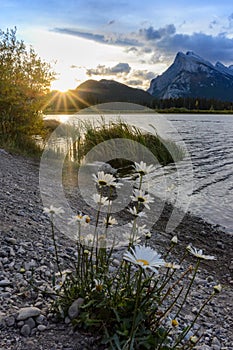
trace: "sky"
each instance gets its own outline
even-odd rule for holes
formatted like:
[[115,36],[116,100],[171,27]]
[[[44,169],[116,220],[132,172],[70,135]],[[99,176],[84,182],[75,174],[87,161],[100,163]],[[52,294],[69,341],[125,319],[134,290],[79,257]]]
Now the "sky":
[[67,0],[0,0],[0,29],[4,31],[8,28],[17,27],[17,37],[24,41],[27,46],[31,45],[42,59],[52,64],[57,74],[57,80],[52,83],[52,88],[64,91],[75,88],[87,79],[112,79],[137,88],[148,89],[151,79],[165,71],[174,60],[177,52],[192,51],[213,63],[220,61],[227,66],[233,64],[233,5],[231,0],[214,1],[154,0]]

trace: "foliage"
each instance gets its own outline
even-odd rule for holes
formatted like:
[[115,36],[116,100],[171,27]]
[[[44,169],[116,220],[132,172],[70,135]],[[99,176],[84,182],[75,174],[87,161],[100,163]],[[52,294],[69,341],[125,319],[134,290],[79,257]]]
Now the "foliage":
[[49,64],[42,61],[37,55],[31,46],[28,50],[23,41],[18,40],[16,36],[16,28],[5,32],[0,30],[0,139],[2,144],[10,139],[12,143],[20,145],[24,138],[31,139],[32,135],[40,133],[42,129],[42,111],[45,101],[45,97],[51,82],[54,78],[54,75]]
[[[62,272],[56,247],[55,230],[53,223],[54,215],[62,215],[63,209],[54,207],[46,208],[45,212],[50,215],[52,227],[52,233],[55,249],[55,255],[60,276],[55,286],[58,296],[53,306],[54,311],[64,318],[69,314],[69,309],[73,302],[82,299],[78,315],[72,320],[74,326],[92,331],[101,336],[101,343],[107,345],[108,349],[123,350],[156,350],[192,349],[198,342],[201,336],[197,331],[191,331],[198,317],[207,303],[221,290],[220,285],[214,287],[212,293],[207,294],[207,299],[189,324],[183,324],[180,320],[180,315],[186,304],[187,299],[190,295],[202,259],[209,260],[215,260],[213,256],[203,254],[203,251],[189,245],[179,263],[174,263],[172,251],[177,242],[177,236],[173,237],[168,248],[163,257],[149,244],[150,235],[141,220],[146,217],[145,209],[151,210],[148,204],[154,201],[143,189],[151,173],[155,172],[155,167],[141,162],[135,164],[135,171],[139,178],[137,184],[138,188],[131,197],[135,207],[129,209],[132,219],[127,238],[120,237],[120,230],[115,231],[118,235],[111,231],[113,225],[117,225],[117,221],[111,216],[111,191],[120,187],[120,183],[110,174],[99,173],[93,177],[99,193],[92,196],[97,206],[97,214],[91,229],[90,224],[91,218],[87,215],[80,213],[69,221],[76,229],[77,260],[71,272]],[[187,253],[194,255],[196,260],[196,267],[180,268]],[[117,244],[126,245],[125,251],[116,263]],[[139,232],[145,239],[144,245],[137,245]],[[101,212],[104,205],[107,209],[104,220],[101,219]],[[109,191],[109,197],[103,197],[107,187]]]

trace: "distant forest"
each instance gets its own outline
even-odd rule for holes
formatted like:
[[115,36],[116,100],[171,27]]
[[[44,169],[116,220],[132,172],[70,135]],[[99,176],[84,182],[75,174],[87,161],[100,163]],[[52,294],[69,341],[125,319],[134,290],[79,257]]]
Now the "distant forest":
[[78,93],[74,93],[74,89],[65,93],[53,91],[48,94],[48,102],[44,112],[48,113],[73,112],[95,105],[108,102],[122,102],[135,103],[156,110],[161,110],[175,112],[200,111],[225,111],[230,113],[233,109],[233,102],[202,98],[195,98],[187,97],[163,99],[156,99],[151,96],[151,100],[137,99],[128,99],[127,97],[119,99],[117,97],[96,95],[91,93],[87,93],[81,99]]

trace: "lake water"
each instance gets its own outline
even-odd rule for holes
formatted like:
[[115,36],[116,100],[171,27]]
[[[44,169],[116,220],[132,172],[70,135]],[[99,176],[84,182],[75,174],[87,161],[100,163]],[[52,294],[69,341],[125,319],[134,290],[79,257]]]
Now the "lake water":
[[[159,169],[150,186],[150,191],[164,199],[168,200],[174,204],[199,216],[211,223],[219,225],[229,233],[233,235],[233,115],[199,115],[186,114],[158,115],[150,114],[121,115],[121,118],[132,124],[152,132],[151,124],[155,127],[159,135],[173,140],[186,147],[188,153],[186,158],[177,165],[170,165]],[[61,116],[53,116],[47,117],[64,121],[70,118],[71,122],[81,119],[89,119],[94,117],[89,115]],[[107,119],[112,117],[107,115]]]

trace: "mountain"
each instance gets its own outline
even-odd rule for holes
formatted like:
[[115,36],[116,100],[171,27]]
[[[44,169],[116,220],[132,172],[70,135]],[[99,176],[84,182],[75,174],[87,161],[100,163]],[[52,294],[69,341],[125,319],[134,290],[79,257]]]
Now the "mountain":
[[220,62],[218,62],[214,65],[208,61],[190,51],[186,53],[178,52],[173,63],[163,74],[158,76],[152,80],[148,91],[153,97],[161,99],[178,98],[183,97],[200,98],[213,99],[225,101],[233,101],[233,65],[227,67]]
[[72,90],[73,95],[77,95],[80,99],[86,101],[91,102],[91,104],[111,102],[126,102],[144,105],[150,105],[152,98],[150,94],[140,89],[131,88],[124,84],[111,80],[103,79],[99,81],[93,80],[88,80],[81,84],[74,90]]
[[112,80],[107,80],[103,79],[99,81],[93,80],[88,80],[81,84],[74,90],[69,90],[65,93],[54,91],[50,92],[48,99],[47,111],[57,112],[66,111],[77,111],[97,104],[101,104],[111,102],[126,102],[149,107],[152,105],[153,97],[147,92],[140,89],[132,88],[126,85]]

